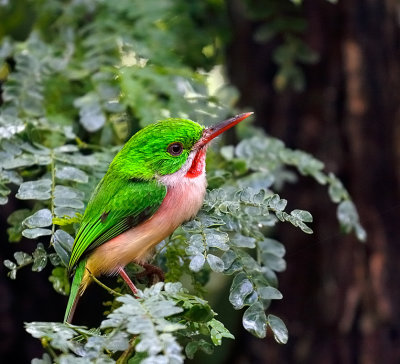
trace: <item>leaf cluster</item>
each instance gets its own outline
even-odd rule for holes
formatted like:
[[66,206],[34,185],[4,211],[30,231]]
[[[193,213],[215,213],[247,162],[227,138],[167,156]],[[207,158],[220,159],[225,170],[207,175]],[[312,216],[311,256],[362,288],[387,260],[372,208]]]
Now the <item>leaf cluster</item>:
[[26,330],[34,337],[40,339],[46,348],[50,348],[49,352],[52,358],[46,354],[40,359],[35,359],[34,363],[39,364],[54,362],[59,363],[118,363],[129,359],[129,363],[183,363],[184,357],[182,350],[184,345],[187,357],[192,357],[198,349],[211,354],[215,345],[220,345],[223,337],[234,338],[225,328],[222,323],[215,319],[215,314],[211,309],[207,302],[187,293],[179,283],[158,283],[143,291],[139,290],[137,300],[129,295],[124,295],[117,298],[119,306],[103,320],[99,328],[95,330],[89,330],[84,327],[58,323],[34,322],[26,324]]

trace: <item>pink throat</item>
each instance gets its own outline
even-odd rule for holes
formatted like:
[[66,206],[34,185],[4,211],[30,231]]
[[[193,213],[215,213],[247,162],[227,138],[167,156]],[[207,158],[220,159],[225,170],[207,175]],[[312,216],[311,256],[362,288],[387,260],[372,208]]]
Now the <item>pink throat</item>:
[[189,178],[193,178],[197,177],[203,173],[205,164],[206,150],[203,148],[198,151],[193,160],[192,164],[190,168],[187,172],[185,176],[185,177]]

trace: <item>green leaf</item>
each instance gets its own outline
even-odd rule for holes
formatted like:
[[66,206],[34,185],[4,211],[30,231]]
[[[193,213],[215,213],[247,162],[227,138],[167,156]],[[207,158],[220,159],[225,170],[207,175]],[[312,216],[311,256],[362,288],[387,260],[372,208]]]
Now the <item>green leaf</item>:
[[261,255],[261,259],[264,265],[269,268],[275,271],[280,272],[286,270],[286,261],[278,256],[275,255],[270,253],[262,253]]
[[22,183],[19,188],[18,192],[16,195],[16,197],[22,200],[27,200],[31,199],[40,200],[48,200],[51,196],[50,192],[51,192],[51,179],[42,179],[36,181],[26,182]]
[[248,308],[245,312],[243,316],[242,323],[243,321],[243,327],[248,331],[254,335],[259,338],[263,338],[266,336],[267,320],[262,304],[260,302],[256,302]]
[[280,291],[273,287],[261,287],[257,290],[261,298],[268,300],[277,299],[282,299],[283,297]]
[[54,287],[55,291],[63,295],[68,295],[70,290],[70,283],[69,281],[67,269],[64,267],[57,267],[52,270],[52,273],[50,277],[49,276],[49,280],[53,285],[53,289]]
[[232,146],[222,146],[220,150],[220,153],[225,160],[229,161],[233,159],[234,155],[234,147]]
[[212,319],[208,324],[208,325],[210,329],[211,339],[214,345],[218,346],[221,345],[223,337],[227,338],[234,339],[234,336],[229,332],[221,322],[215,319]]
[[84,204],[82,201],[74,198],[55,197],[54,201],[54,205],[58,207],[67,207],[75,209],[83,209],[85,205]]
[[207,257],[207,261],[211,269],[216,272],[223,272],[224,270],[224,262],[218,257],[212,254],[208,254]]
[[285,208],[287,204],[287,200],[283,199],[280,198],[279,195],[275,194],[268,198],[268,206],[273,209],[277,211],[283,211]]
[[205,304],[195,304],[191,306],[189,310],[185,312],[184,316],[187,320],[195,322],[208,322],[214,317],[214,313],[209,305]]
[[244,302],[246,298],[253,290],[253,286],[249,279],[246,276],[246,274],[241,272],[242,273],[237,274],[233,280],[230,290],[229,300],[235,309],[239,309],[243,307],[245,303]]
[[15,263],[9,260],[4,260],[4,262],[3,262],[5,266],[6,267],[11,270],[15,269],[18,266]]
[[205,237],[205,241],[208,247],[218,248],[219,249],[225,251],[229,250],[229,247],[227,243],[229,241],[229,237],[227,233],[221,232],[211,229],[205,229],[204,231]]
[[38,243],[38,245],[34,252],[32,254],[34,262],[33,261],[32,270],[33,271],[39,272],[43,270],[47,264],[47,254],[42,243]]
[[254,248],[255,246],[256,239],[252,237],[247,237],[242,235],[238,233],[236,233],[230,240],[232,244],[236,246],[236,247],[247,248]]
[[51,235],[52,231],[50,229],[38,228],[34,228],[32,229],[26,229],[22,231],[22,235],[27,238],[31,239],[35,239],[41,236],[44,236]]
[[29,228],[46,227],[51,225],[52,223],[52,215],[50,210],[48,209],[42,209],[25,219],[22,223]]
[[61,323],[43,322],[34,322],[25,324],[26,331],[36,338],[45,338],[51,342],[51,346],[65,353],[69,352],[69,341],[75,334],[74,330]]
[[57,198],[77,199],[82,200],[84,197],[84,193],[81,191],[75,188],[59,185],[55,185],[54,197]]
[[13,254],[16,261],[19,266],[21,265],[25,265],[29,264],[32,260],[32,256],[24,252],[17,252]]
[[261,241],[257,242],[257,244],[262,252],[269,253],[275,255],[279,257],[283,257],[285,255],[286,251],[284,245],[273,239],[267,238],[265,238]]
[[88,181],[88,175],[83,171],[79,169],[74,167],[66,166],[67,167],[57,168],[56,171],[56,176],[57,178],[62,180],[66,180],[83,183],[87,183]]
[[22,236],[22,232],[24,228],[22,224],[22,221],[32,213],[29,209],[19,209],[21,210],[16,210],[12,213],[11,213],[7,219],[7,222],[12,226],[7,229],[7,231],[9,238],[9,242],[18,242],[20,241]]
[[213,345],[203,339],[201,339],[197,341],[192,341],[187,344],[185,348],[185,352],[187,356],[189,359],[193,359],[195,354],[198,350],[200,350],[207,354],[212,354],[214,350]]
[[46,353],[44,353],[42,357],[42,359],[36,359],[38,358],[32,359],[31,364],[52,364],[52,361],[50,355]]
[[288,331],[283,321],[278,317],[270,314],[269,316],[268,314],[268,324],[272,331],[273,331],[274,337],[277,342],[282,344],[286,344],[288,340]]
[[313,220],[312,216],[309,212],[304,210],[300,210],[296,209],[297,210],[293,210],[290,214],[300,220],[304,222],[312,222]]
[[348,194],[341,181],[337,179],[337,177],[331,173],[329,175],[329,187],[328,191],[331,198],[333,202],[338,203],[344,199],[348,199]]
[[205,262],[205,258],[204,255],[200,254],[199,255],[195,255],[191,260],[189,266],[190,270],[196,272],[200,271],[202,267],[203,267]]
[[71,236],[63,230],[59,229],[55,232],[54,237],[53,245],[54,243],[54,248],[56,252],[63,262],[65,266],[68,266],[74,240],[72,236]]
[[353,228],[359,221],[359,219],[358,214],[354,205],[351,201],[347,200],[341,202],[338,206],[337,211],[337,217],[341,225],[344,229],[346,233],[349,233]]
[[101,108],[99,96],[95,92],[91,92],[79,98],[74,101],[74,106],[79,108],[80,121],[86,130],[90,132],[94,132],[102,128],[105,123],[106,119],[104,114]]

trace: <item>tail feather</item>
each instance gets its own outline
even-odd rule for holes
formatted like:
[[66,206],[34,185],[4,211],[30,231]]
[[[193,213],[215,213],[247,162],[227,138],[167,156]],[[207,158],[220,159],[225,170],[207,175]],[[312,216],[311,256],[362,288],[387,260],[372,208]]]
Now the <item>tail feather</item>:
[[71,323],[76,307],[80,297],[83,293],[81,286],[83,278],[85,273],[86,259],[83,259],[78,265],[76,269],[71,287],[70,292],[69,298],[64,318],[64,323]]

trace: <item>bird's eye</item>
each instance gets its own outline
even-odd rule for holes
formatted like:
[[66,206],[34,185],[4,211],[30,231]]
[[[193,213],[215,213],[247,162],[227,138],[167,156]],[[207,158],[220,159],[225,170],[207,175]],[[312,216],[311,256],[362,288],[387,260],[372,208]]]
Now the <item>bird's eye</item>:
[[174,156],[178,156],[182,154],[183,150],[183,146],[182,143],[178,142],[173,142],[175,143],[172,143],[168,146],[167,151],[170,155]]

